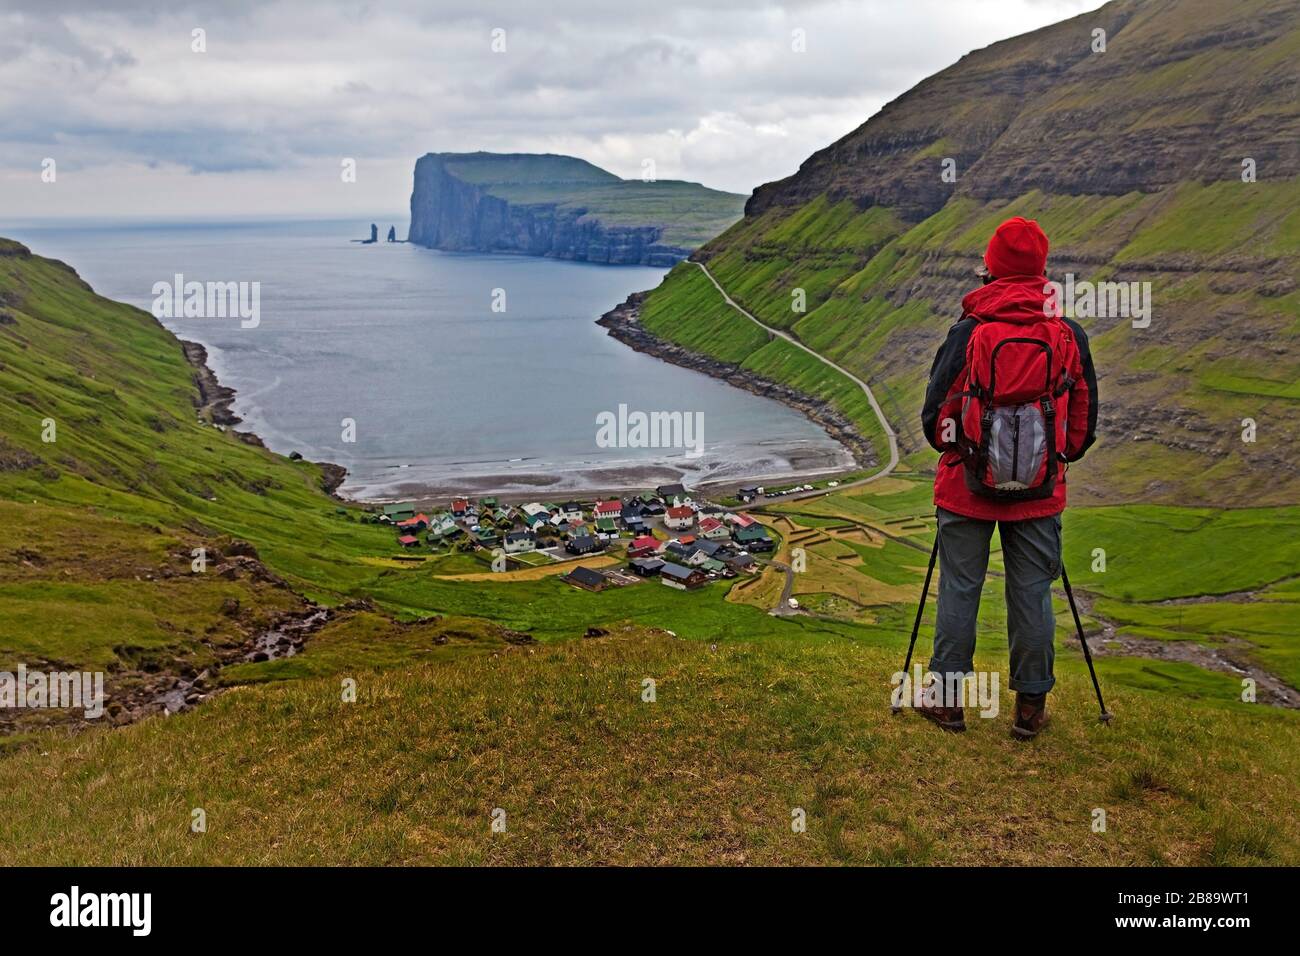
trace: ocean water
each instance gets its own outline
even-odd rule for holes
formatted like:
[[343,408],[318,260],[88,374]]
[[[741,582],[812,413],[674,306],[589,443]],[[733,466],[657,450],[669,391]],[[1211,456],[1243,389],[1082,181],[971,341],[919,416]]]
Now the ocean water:
[[[39,254],[65,260],[102,295],[151,309],[156,282],[260,282],[259,324],[245,329],[238,318],[162,318],[176,335],[202,343],[221,382],[237,390],[234,412],[274,450],[342,464],[350,471],[343,492],[369,500],[423,491],[549,491],[642,486],[682,475],[688,484],[741,477],[784,478],[849,465],[848,454],[821,429],[790,408],[633,351],[610,337],[593,321],[632,292],[657,286],[664,269],[602,266],[526,257],[443,253],[405,244],[359,245],[349,240],[368,235],[368,222],[318,222],[161,225],[79,224],[0,226]],[[702,413],[703,455],[692,459],[680,448],[601,448],[597,441],[597,416],[623,404],[631,411]],[[346,441],[346,419],[355,422],[353,441]]]

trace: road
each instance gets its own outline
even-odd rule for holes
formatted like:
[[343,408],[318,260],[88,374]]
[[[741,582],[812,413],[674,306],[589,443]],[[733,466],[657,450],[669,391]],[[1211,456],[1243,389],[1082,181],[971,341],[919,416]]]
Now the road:
[[776,616],[793,616],[803,612],[789,607],[789,601],[792,595],[794,583],[794,572],[792,566],[774,560],[767,562],[767,566],[785,572],[785,582],[781,596],[776,606],[770,610],[769,614]]
[[[778,337],[807,353],[850,380],[862,389],[882,428],[887,437],[889,449],[889,460],[881,469],[867,477],[840,484],[836,490],[864,485],[893,473],[899,462],[899,451],[896,433],[887,421],[882,409],[869,385],[857,376],[813,350],[785,331],[767,325],[734,301],[703,263],[691,260],[701,270],[731,307],[770,334]],[[786,494],[775,500],[786,501],[825,495],[826,490]]]

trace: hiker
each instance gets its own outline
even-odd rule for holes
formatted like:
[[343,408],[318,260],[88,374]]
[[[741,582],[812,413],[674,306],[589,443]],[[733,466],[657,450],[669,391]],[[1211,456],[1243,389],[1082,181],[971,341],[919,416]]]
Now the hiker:
[[[1059,300],[1052,296],[1045,273],[1049,242],[1039,223],[1016,216],[997,226],[984,254],[983,285],[963,297],[961,319],[952,325],[932,365],[922,416],[925,435],[941,455],[934,482],[940,574],[934,647],[928,670],[947,687],[961,688],[959,676],[972,673],[978,614],[994,526],[998,525],[1004,560],[1011,689],[1017,693],[1013,734],[1024,739],[1036,736],[1047,722],[1046,698],[1054,683],[1054,617],[1050,586],[1061,571],[1061,514],[1066,504],[1066,469],[1093,445],[1098,406],[1096,379],[1086,334],[1075,321],[1060,317]],[[947,730],[965,730],[962,700],[943,697],[941,705],[920,705],[921,714]]]

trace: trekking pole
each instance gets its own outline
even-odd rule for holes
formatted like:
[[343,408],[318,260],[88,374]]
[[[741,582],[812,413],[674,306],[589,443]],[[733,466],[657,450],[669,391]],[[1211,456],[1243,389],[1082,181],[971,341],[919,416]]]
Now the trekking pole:
[[1104,723],[1109,723],[1113,715],[1106,710],[1090,650],[1086,638],[1070,583],[1062,560],[1061,571],[1062,582],[1066,592],[1084,654],[1098,701],[1100,710],[1100,720]]
[[[914,648],[917,638],[922,617],[936,562],[939,543],[938,527],[936,529],[935,540],[930,557],[922,594],[919,602],[902,673],[906,676],[909,670]],[[895,705],[890,708],[894,714],[900,713],[903,708],[899,705]]]

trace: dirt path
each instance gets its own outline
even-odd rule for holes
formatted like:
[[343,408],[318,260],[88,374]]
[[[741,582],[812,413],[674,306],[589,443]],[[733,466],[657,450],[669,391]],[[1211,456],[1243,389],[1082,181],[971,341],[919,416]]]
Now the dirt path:
[[[867,477],[839,485],[836,491],[868,484],[890,474],[898,466],[900,458],[896,433],[887,420],[880,405],[868,384],[857,376],[813,350],[785,331],[766,325],[732,299],[703,263],[691,260],[700,269],[720,293],[727,304],[770,334],[778,337],[814,357],[829,367],[848,378],[862,389],[880,424],[887,437],[889,448],[889,460],[879,471]],[[787,501],[827,494],[826,490],[810,491],[782,496],[782,501]]]

